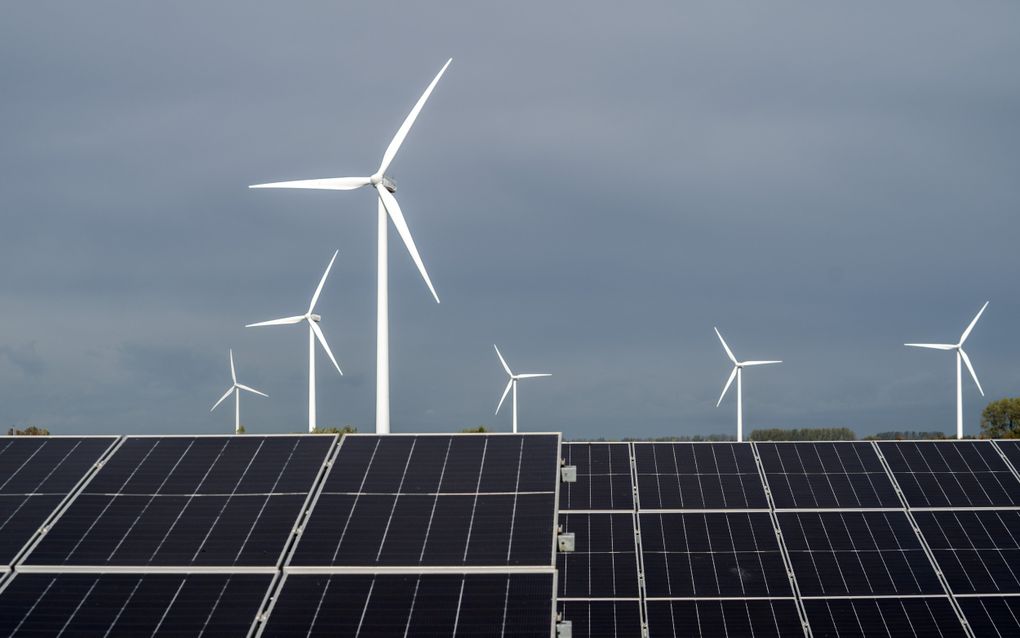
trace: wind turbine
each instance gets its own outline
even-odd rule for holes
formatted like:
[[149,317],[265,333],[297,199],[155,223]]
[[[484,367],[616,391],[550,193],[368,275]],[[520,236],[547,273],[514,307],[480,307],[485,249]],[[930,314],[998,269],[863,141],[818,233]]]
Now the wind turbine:
[[304,321],[308,322],[309,374],[308,407],[308,424],[309,432],[314,432],[316,425],[315,364],[315,343],[317,339],[339,373],[343,374],[318,324],[321,320],[321,316],[313,313],[314,309],[329,273],[338,253],[336,250],[314,293],[306,313],[302,315],[255,323],[246,325],[246,327],[253,327],[296,324]]
[[903,344],[906,346],[950,351],[956,350],[956,376],[957,386],[956,390],[957,406],[957,439],[963,439],[962,375],[961,361],[965,364],[982,396],[984,396],[983,390],[970,360],[962,346],[988,305],[987,300],[977,314],[962,334],[957,344],[929,344],[911,343]]
[[240,409],[240,394],[242,390],[256,394],[268,398],[267,394],[237,382],[236,372],[231,348],[229,355],[231,374],[233,384],[227,391],[213,406],[210,411],[211,412],[234,392],[235,396],[235,434],[238,434],[240,430],[240,419],[239,415]]
[[352,190],[366,186],[374,188],[378,195],[377,218],[377,374],[376,433],[390,433],[389,374],[388,304],[387,215],[391,220],[437,304],[439,299],[416,247],[409,229],[394,195],[396,184],[386,173],[409,131],[439,80],[451,62],[451,57],[432,81],[407,116],[386,149],[377,171],[368,177],[347,177],[291,181],[253,185],[248,188],[274,188],[328,190]]
[[494,343],[494,347],[501,363],[509,378],[508,383],[501,397],[495,413],[497,415],[509,392],[513,389],[513,432],[517,433],[518,429],[517,424],[517,384],[520,379],[544,377],[548,377],[552,375],[548,373],[538,373],[514,374],[502,356],[497,346]]
[[778,360],[756,361],[738,361],[726,343],[718,329],[714,328],[717,335],[728,357],[734,366],[717,403],[718,408],[735,378],[737,382],[737,442],[743,441],[742,398],[742,369],[747,366],[754,366],[780,363],[783,362]]

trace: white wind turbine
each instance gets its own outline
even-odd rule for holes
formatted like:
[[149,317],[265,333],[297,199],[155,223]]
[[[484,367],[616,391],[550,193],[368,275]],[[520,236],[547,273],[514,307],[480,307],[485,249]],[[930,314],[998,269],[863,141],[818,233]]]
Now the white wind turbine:
[[965,364],[982,396],[984,396],[983,390],[970,360],[962,346],[988,305],[987,300],[977,314],[962,334],[957,344],[929,344],[911,343],[903,344],[906,346],[950,351],[956,350],[956,369],[957,427],[957,439],[963,439],[962,373],[961,362]]
[[783,362],[778,360],[758,361],[738,361],[726,343],[718,329],[714,328],[717,335],[728,357],[734,366],[717,403],[718,408],[735,378],[737,382],[737,442],[743,441],[742,398],[742,369],[746,366],[754,366],[780,363]]
[[339,373],[343,374],[318,324],[321,320],[321,315],[312,314],[329,273],[338,253],[336,250],[314,293],[306,314],[250,324],[245,327],[252,327],[295,324],[307,321],[309,329],[308,337],[309,359],[308,422],[309,433],[316,429],[315,360],[315,343],[317,339]]
[[240,427],[240,419],[239,415],[240,409],[240,394],[242,390],[256,394],[264,397],[268,397],[268,395],[260,391],[237,382],[236,372],[231,348],[229,355],[231,374],[233,384],[226,392],[213,406],[210,410],[211,412],[234,392],[235,396],[235,434],[239,433]]
[[367,177],[344,177],[281,182],[253,185],[248,188],[273,188],[331,190],[352,190],[366,186],[374,188],[378,194],[377,217],[377,362],[376,433],[390,433],[389,374],[388,303],[387,215],[392,222],[435,300],[439,304],[439,299],[416,247],[409,229],[394,195],[396,185],[386,172],[431,93],[451,62],[451,57],[438,73],[405,119],[385,151],[380,165],[375,173]]
[[495,413],[497,415],[509,392],[513,389],[513,432],[517,433],[518,429],[517,410],[517,386],[518,380],[530,378],[547,377],[552,375],[548,373],[538,373],[514,374],[502,356],[497,346],[494,343],[494,347],[501,363],[509,378],[508,383],[501,397]]

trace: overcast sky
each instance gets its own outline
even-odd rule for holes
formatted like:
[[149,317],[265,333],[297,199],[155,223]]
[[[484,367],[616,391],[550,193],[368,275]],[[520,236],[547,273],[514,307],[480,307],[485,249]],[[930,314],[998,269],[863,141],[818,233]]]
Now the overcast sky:
[[300,327],[244,329],[245,323],[303,312],[332,251],[341,251],[319,305],[324,331],[346,374],[341,378],[319,357],[319,424],[375,429],[375,202],[371,192],[248,191],[251,182],[370,174],[406,113],[448,56],[455,58],[391,168],[406,218],[443,303],[436,305],[394,232],[390,232],[392,413],[394,432],[455,430],[480,424],[509,430],[510,411],[492,415],[506,380],[491,346],[495,341],[518,371],[554,374],[519,387],[521,429],[564,432],[568,438],[733,433],[735,396],[714,407],[730,367],[712,329],[717,324],[740,359],[783,358],[784,364],[748,370],[744,382],[745,427],[848,426],[862,434],[891,429],[954,430],[955,366],[952,354],[904,348],[904,341],[954,342],[985,300],[992,302],[967,344],[987,397],[965,380],[965,421],[974,433],[985,401],[1019,393],[1020,360],[1017,240],[1020,234],[1020,6],[1015,3],[625,3],[588,2],[522,3],[243,3],[7,3],[0,33],[0,426],[40,425],[56,433],[230,432],[232,405],[208,412],[230,383],[226,349],[234,347],[241,381],[271,394],[242,401],[242,420],[252,432],[299,431],[306,425],[306,332]]

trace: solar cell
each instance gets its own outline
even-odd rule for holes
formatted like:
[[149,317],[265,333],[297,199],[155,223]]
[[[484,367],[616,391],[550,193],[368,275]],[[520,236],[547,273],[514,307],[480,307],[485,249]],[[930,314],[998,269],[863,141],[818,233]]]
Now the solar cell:
[[878,508],[883,507],[900,508],[901,504],[893,486],[872,444],[863,442],[832,442],[828,443],[755,443],[776,508]]
[[833,512],[784,512],[777,515],[801,595],[806,596],[940,594],[944,592],[931,564],[905,513],[892,511],[837,511]]
[[577,638],[631,638],[641,635],[640,601],[636,600],[611,600],[577,601],[560,601],[557,608],[563,620],[569,620],[572,624],[572,637]]
[[289,563],[296,566],[324,565],[335,566],[467,566],[552,565],[556,491],[559,478],[559,435],[516,435],[402,436],[346,436]]
[[634,449],[641,510],[666,509],[768,509],[768,504],[753,452],[749,445],[737,443],[635,443]]
[[639,596],[636,548],[632,513],[596,514],[575,514],[560,514],[559,521],[563,531],[575,534],[575,550],[571,552],[558,552],[557,559],[559,597],[564,598],[635,598]]
[[1020,597],[1012,596],[983,596],[979,597],[959,597],[957,600],[975,636],[992,636],[1003,637],[1020,635]]
[[254,622],[274,576],[253,574],[238,575],[220,574],[31,574],[19,573],[0,593],[0,635],[9,636],[47,635],[116,636],[165,635],[196,636],[247,635]]
[[571,443],[562,445],[563,457],[567,464],[575,466],[577,471],[577,480],[573,483],[562,483],[560,490],[560,510],[633,510],[633,493],[631,477],[630,445],[626,443]]
[[938,507],[975,507],[1020,505],[1020,482],[990,441],[928,441],[924,442],[882,442],[878,444],[911,508]]
[[646,589],[648,598],[713,597],[780,597],[793,595],[769,513],[641,513],[642,545]]
[[372,574],[308,575],[288,574],[260,632],[262,636],[550,636],[553,616],[553,575],[520,573],[508,574],[467,574],[430,573],[426,574]]
[[692,636],[705,638],[753,636],[757,638],[783,637],[803,635],[804,631],[793,599],[753,600],[715,600],[708,599],[673,601],[648,600],[648,623],[650,636]]
[[967,636],[947,597],[943,597],[894,598],[812,599],[804,602],[813,636],[863,637],[938,636],[946,638]]
[[231,437],[129,437],[26,557],[26,566],[272,566],[277,565],[335,437],[325,436]]
[[953,593],[1020,593],[1020,510],[954,510],[950,511],[920,511],[913,514],[940,567],[948,580]]
[[0,570],[9,566],[24,547],[115,441],[114,437],[75,438],[71,437],[0,437]]

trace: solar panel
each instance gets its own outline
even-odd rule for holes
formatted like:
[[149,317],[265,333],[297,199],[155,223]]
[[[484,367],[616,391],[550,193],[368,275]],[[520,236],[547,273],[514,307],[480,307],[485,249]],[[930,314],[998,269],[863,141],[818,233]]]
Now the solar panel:
[[1020,506],[1020,483],[1006,462],[990,441],[930,441],[926,442],[882,442],[878,444],[911,508],[936,507]]
[[926,554],[905,513],[901,511],[832,511],[828,512],[784,512],[777,515],[801,594],[805,596],[940,594],[944,591]]
[[737,443],[635,443],[634,448],[641,510],[662,509],[768,509],[768,504],[753,452],[749,445]]
[[806,600],[805,605],[813,636],[866,637],[937,636],[947,638],[962,637],[967,635],[948,599],[943,597],[891,598],[835,598]]
[[925,538],[954,593],[1020,593],[1020,510],[953,510],[949,511],[922,511],[913,513]]
[[52,566],[277,566],[335,436],[310,435],[302,436],[129,437],[125,441],[30,552],[23,565],[53,572]]
[[559,597],[564,598],[635,598],[639,597],[637,561],[633,517],[633,513],[593,514],[575,514],[560,514],[559,521],[564,532],[575,534],[575,550],[571,552],[558,552],[557,559]]
[[116,439],[112,437],[23,437],[0,437],[0,570],[7,568],[40,528],[108,450]]
[[712,597],[771,597],[794,596],[769,513],[641,513],[642,546],[647,594],[650,598]]
[[705,638],[754,636],[756,638],[785,637],[805,634],[793,599],[765,600],[718,600],[705,599],[700,600],[665,601],[648,600],[648,623],[651,636],[693,636]]
[[468,435],[404,436],[346,435],[289,564],[295,566],[471,566],[552,565],[556,491],[559,478],[559,435],[528,434],[524,435]]
[[195,636],[246,635],[253,625],[273,578],[267,574],[68,574],[18,573],[0,593],[0,636],[46,635],[114,636],[165,635]]
[[311,575],[288,574],[259,635],[268,637],[289,636],[550,636],[553,617],[553,574],[471,574],[425,573],[421,574],[375,574]]
[[1006,457],[1014,469],[1020,470],[1020,441],[1012,440],[998,440],[993,443]]
[[640,602],[636,600],[597,600],[587,601],[571,600],[569,601],[560,601],[557,608],[562,617],[571,621],[573,638],[629,638],[641,635],[641,625]]
[[900,508],[901,504],[893,486],[872,444],[864,442],[831,442],[827,443],[755,443],[776,508],[876,508],[883,507]]
[[1020,597],[1012,596],[983,596],[979,597],[962,597],[956,598],[975,636],[994,636],[1003,637],[1020,635]]
[[633,507],[633,493],[631,477],[630,445],[626,443],[571,443],[562,445],[562,454],[566,464],[576,466],[577,482],[561,484],[560,492],[560,510],[622,510],[631,511]]

